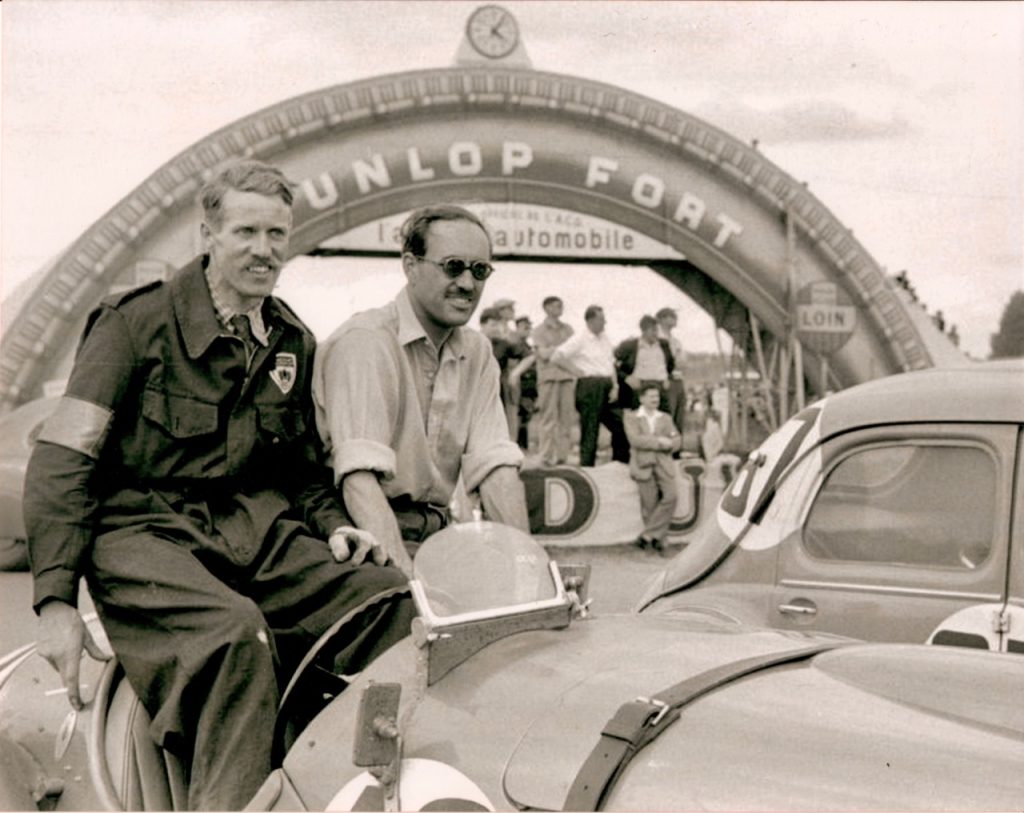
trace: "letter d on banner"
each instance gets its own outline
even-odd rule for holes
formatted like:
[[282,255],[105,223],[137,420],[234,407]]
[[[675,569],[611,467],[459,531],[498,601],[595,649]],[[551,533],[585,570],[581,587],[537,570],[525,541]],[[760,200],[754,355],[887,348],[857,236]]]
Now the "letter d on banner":
[[580,532],[592,521],[597,505],[597,494],[594,486],[587,477],[578,470],[566,467],[555,469],[530,469],[519,472],[525,489],[531,534],[543,536],[572,536]]

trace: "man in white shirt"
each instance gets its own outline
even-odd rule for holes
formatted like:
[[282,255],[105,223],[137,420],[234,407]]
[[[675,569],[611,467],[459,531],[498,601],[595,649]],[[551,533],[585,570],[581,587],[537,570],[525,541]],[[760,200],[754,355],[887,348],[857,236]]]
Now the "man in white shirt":
[[606,321],[603,309],[595,304],[586,309],[584,316],[587,329],[575,335],[557,348],[551,358],[552,362],[576,376],[575,406],[580,418],[580,466],[591,466],[595,464],[599,429],[602,423],[609,429],[612,439],[612,460],[629,462],[629,447],[622,425],[621,414],[614,408],[619,394],[615,376],[614,350],[604,331]]

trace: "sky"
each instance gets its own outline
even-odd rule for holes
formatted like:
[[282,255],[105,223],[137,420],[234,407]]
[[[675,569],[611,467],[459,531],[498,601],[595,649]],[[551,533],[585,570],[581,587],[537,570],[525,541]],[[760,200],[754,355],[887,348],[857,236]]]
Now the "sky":
[[[906,269],[923,304],[957,326],[964,350],[984,358],[1005,303],[1023,285],[1024,2],[842,2],[501,2],[519,21],[524,46],[535,68],[595,79],[646,95],[700,117],[746,142],[757,139],[764,155],[811,189],[890,273]],[[2,141],[0,145],[0,286],[5,295],[64,248],[162,164],[209,133],[261,108],[319,88],[393,72],[452,65],[473,2],[349,2],[288,0],[8,0],[0,5],[2,50]],[[667,304],[680,308],[682,341],[692,350],[715,350],[711,320],[679,292],[652,274],[646,281],[605,268],[561,268],[568,319],[578,325],[589,302],[605,303],[613,340],[633,334],[639,313]],[[283,279],[282,292],[321,336],[353,309],[381,304],[402,284],[395,262],[365,262],[365,284],[354,286],[345,305],[317,311],[324,279],[298,266]],[[537,321],[551,272],[533,266],[511,280],[494,275],[483,302],[509,295]]]

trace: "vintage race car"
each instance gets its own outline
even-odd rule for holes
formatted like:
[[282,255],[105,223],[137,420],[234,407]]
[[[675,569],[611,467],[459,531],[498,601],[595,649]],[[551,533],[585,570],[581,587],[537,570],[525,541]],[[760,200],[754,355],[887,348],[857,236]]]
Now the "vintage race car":
[[[248,806],[254,810],[597,810],[795,809],[818,810],[1020,810],[1024,796],[1024,671],[1019,660],[987,652],[939,646],[859,643],[824,634],[750,628],[700,613],[590,615],[586,567],[556,566],[529,536],[502,526],[476,521],[450,527],[428,540],[417,555],[411,587],[419,612],[412,634],[382,655],[302,730],[279,726],[283,760]],[[92,700],[82,714],[69,713],[56,674],[27,648],[6,661],[0,677],[1,788],[7,809],[169,809],[184,799],[181,770],[146,737],[146,717],[114,664],[83,663]],[[346,633],[343,623],[323,637],[306,660],[313,666],[317,651]]]
[[827,397],[798,413],[751,454],[708,519],[687,546],[649,586],[636,608],[650,614],[687,607],[750,624],[787,630],[824,631],[873,641],[930,642],[1024,654],[1024,360],[978,364],[966,369],[934,369],[884,378]]

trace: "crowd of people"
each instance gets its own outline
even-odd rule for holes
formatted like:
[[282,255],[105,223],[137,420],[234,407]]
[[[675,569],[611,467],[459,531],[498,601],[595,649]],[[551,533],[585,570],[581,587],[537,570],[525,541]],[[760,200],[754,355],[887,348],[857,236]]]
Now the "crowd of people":
[[679,320],[676,311],[668,306],[639,318],[639,334],[614,345],[605,332],[606,319],[603,307],[592,303],[584,310],[584,325],[579,331],[563,321],[564,301],[553,294],[541,302],[545,317],[534,330],[530,318],[516,315],[514,302],[503,298],[481,312],[480,329],[489,339],[500,371],[502,400],[508,416],[509,434],[525,450],[531,449],[529,425],[535,423],[539,464],[550,467],[568,463],[578,425],[578,465],[590,468],[597,463],[600,429],[604,425],[610,437],[610,460],[626,464],[637,485],[644,528],[635,542],[642,548],[663,549],[676,502],[676,466],[672,460],[681,454],[688,398],[683,372],[686,359],[682,344],[674,332]]
[[[480,330],[490,339],[501,377],[501,396],[508,418],[510,435],[524,451],[536,450],[538,464],[552,467],[570,462],[586,467],[596,465],[600,427],[604,425],[610,436],[610,460],[629,463],[629,446],[623,423],[624,412],[639,409],[643,387],[652,383],[659,393],[658,408],[669,415],[677,431],[682,435],[689,403],[697,396],[687,388],[684,380],[685,352],[675,332],[679,320],[675,310],[666,306],[653,315],[643,315],[638,323],[639,333],[615,345],[607,336],[604,307],[594,304],[585,308],[582,328],[577,330],[562,319],[565,302],[554,294],[542,300],[543,320],[534,328],[530,316],[516,314],[514,301],[502,298],[480,312]],[[570,457],[578,433],[579,457]]]

